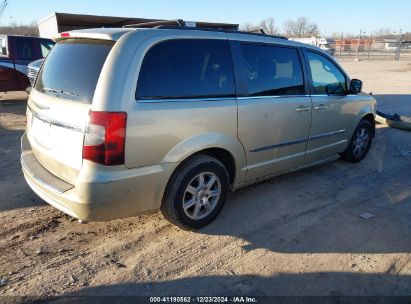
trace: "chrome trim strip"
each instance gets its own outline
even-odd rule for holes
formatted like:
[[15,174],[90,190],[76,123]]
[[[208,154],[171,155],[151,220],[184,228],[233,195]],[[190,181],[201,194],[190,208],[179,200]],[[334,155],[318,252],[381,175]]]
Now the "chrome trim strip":
[[323,133],[318,135],[310,136],[308,138],[285,142],[274,145],[266,146],[251,150],[249,151],[252,152],[259,152],[263,151],[270,150],[290,145],[292,145],[307,142],[314,140],[320,139],[344,133],[347,129],[342,129],[340,130],[331,132]]
[[32,112],[32,115],[36,117],[38,119],[46,123],[52,124],[56,126],[72,130],[83,133],[86,133],[86,128],[81,128],[81,127],[55,120],[44,116],[40,114],[35,111],[28,105],[28,109]]
[[300,139],[298,140],[285,142],[278,144],[267,146],[251,150],[249,151],[252,152],[258,152],[275,149],[278,148],[285,146],[296,144],[303,143],[308,141],[308,139],[304,138],[305,139]]
[[225,101],[229,100],[233,101],[237,98],[233,97],[225,97],[217,98],[219,97],[215,98],[191,98],[171,99],[137,99],[136,101],[140,103],[157,103],[176,102],[189,102],[208,101]]
[[310,97],[310,95],[277,95],[273,96],[252,96],[236,97],[206,98],[192,98],[170,99],[137,99],[136,101],[140,103],[155,103],[176,102],[185,102],[206,101],[216,101],[237,100],[259,99],[276,98],[285,98]]
[[279,99],[286,98],[297,98],[306,97],[310,97],[310,95],[273,95],[271,96],[250,96],[238,97],[235,99],[240,100],[256,99],[260,99],[275,98],[281,98]]
[[248,166],[247,169],[249,170],[254,169],[259,167],[277,163],[281,161],[292,159],[298,157],[304,156],[305,154],[304,150],[303,152],[299,152],[294,154],[284,156],[276,159],[272,159],[268,161],[263,162]]

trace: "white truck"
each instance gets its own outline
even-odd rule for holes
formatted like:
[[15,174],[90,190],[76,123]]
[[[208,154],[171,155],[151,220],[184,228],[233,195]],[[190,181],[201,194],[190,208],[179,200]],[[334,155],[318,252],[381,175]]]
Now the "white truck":
[[335,49],[334,49],[330,47],[326,38],[320,37],[322,38],[312,37],[310,38],[289,38],[289,40],[290,40],[307,44],[312,45],[318,47],[332,55],[334,54]]

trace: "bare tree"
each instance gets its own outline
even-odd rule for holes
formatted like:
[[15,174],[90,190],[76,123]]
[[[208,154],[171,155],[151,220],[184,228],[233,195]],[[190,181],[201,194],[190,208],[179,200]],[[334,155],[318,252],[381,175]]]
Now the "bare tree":
[[1,26],[0,29],[0,34],[21,35],[35,36],[39,36],[39,32],[37,24],[35,21],[34,21],[29,24],[21,24],[13,23],[7,26]]
[[382,27],[378,30],[374,31],[376,37],[381,37],[392,36],[393,33],[391,29],[389,28],[384,28]]
[[253,32],[257,31],[257,27],[254,25],[250,23],[245,23],[240,26],[240,30],[246,32]]
[[263,19],[259,24],[258,27],[264,31],[264,33],[268,34],[269,35],[278,35],[280,31],[279,30],[277,26],[276,28],[275,22],[273,18],[265,18],[267,19]]
[[240,29],[241,31],[250,32],[260,32],[260,30],[263,30],[265,34],[272,35],[277,35],[280,33],[279,29],[275,24],[275,22],[273,18],[268,18],[261,20],[257,25],[249,23],[244,23],[246,24],[241,25]]
[[286,20],[283,25],[284,32],[286,36],[296,37],[300,38],[304,37],[317,36],[319,33],[318,25],[317,24],[313,22],[308,22],[310,21],[306,18],[304,17],[300,17],[296,20]]

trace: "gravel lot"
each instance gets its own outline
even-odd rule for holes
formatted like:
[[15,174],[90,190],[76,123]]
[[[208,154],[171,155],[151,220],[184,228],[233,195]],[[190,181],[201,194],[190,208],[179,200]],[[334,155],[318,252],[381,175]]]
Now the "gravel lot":
[[[411,133],[378,125],[374,144],[367,159],[355,165],[340,161],[273,179],[241,190],[230,195],[223,212],[214,223],[198,232],[181,231],[168,223],[158,214],[108,222],[81,224],[45,203],[28,188],[21,173],[19,161],[19,139],[25,129],[25,94],[2,94],[0,98],[0,246],[0,294],[24,296],[79,295],[277,295],[411,295]],[[352,77],[364,79],[366,91],[372,91],[379,102],[380,109],[411,115],[411,62],[402,61],[368,62],[342,61],[343,65]],[[374,218],[364,219],[359,216],[366,212],[373,214]]]

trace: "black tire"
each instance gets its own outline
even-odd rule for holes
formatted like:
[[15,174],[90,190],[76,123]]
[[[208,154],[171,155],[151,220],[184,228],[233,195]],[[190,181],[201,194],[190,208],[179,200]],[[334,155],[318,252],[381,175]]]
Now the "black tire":
[[[207,225],[215,219],[221,211],[225,203],[229,187],[229,178],[228,173],[224,165],[218,160],[209,156],[200,154],[192,157],[182,163],[173,174],[169,181],[165,191],[161,207],[161,211],[164,217],[169,221],[179,227],[186,230],[194,229],[198,229]],[[190,218],[186,212],[191,212],[191,210],[185,211],[183,207],[187,194],[190,195],[187,191],[187,187],[193,183],[200,174],[214,174],[218,179],[218,188],[221,189],[219,197],[214,200],[214,207],[208,215],[200,219],[196,219]],[[205,207],[202,206],[204,214],[208,212]],[[192,197],[199,197],[194,195]],[[197,204],[193,206],[195,208]]]
[[[364,119],[359,122],[356,128],[349,144],[346,150],[342,153],[342,158],[350,162],[355,163],[360,161],[364,159],[368,152],[371,146],[374,135],[375,129],[374,125],[368,120]],[[363,131],[367,133],[368,138],[368,142],[363,145],[363,149],[359,152],[355,149],[358,146],[357,141],[359,133]]]

